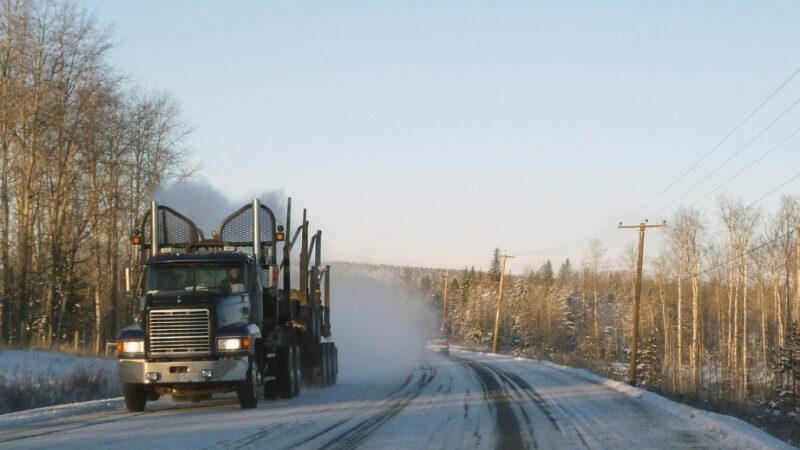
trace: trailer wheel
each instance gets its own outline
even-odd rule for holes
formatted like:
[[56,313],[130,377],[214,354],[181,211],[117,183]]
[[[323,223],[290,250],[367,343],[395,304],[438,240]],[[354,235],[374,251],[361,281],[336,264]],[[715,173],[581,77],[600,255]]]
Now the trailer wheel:
[[325,387],[332,385],[332,363],[331,365],[332,356],[331,347],[329,343],[323,343],[323,361],[324,383]]
[[294,346],[288,346],[281,349],[278,356],[278,375],[277,373],[279,395],[283,398],[290,398],[294,396],[296,388],[297,381],[296,379],[297,371],[295,367],[296,362]]
[[302,351],[300,360],[301,362],[301,382],[304,387],[314,387],[314,355],[313,351],[309,348],[305,348],[306,351]]
[[331,386],[336,384],[336,349],[334,343],[328,343],[327,361],[328,369],[328,380],[327,385]]
[[131,412],[139,412],[144,411],[147,400],[147,393],[142,384],[124,383],[123,386],[124,399],[127,410]]
[[308,376],[310,381],[309,385],[315,388],[324,387],[322,359],[322,347],[318,346],[307,354],[308,368],[307,366]]
[[259,386],[261,383],[261,379],[254,359],[250,358],[246,380],[239,385],[236,391],[240,406],[243,409],[249,409],[257,407]]
[[299,346],[294,346],[294,368],[295,372],[294,381],[294,390],[293,392],[294,396],[299,396],[301,391],[301,382],[302,378],[301,363],[301,355]]
[[332,348],[332,385],[336,385],[338,378],[338,348],[333,343]]

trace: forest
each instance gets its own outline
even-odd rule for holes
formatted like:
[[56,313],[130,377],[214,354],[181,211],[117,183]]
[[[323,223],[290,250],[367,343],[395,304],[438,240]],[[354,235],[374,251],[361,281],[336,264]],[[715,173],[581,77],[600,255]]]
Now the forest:
[[[642,287],[639,338],[639,385],[681,398],[731,405],[758,405],[774,414],[797,418],[798,380],[800,373],[800,332],[797,327],[800,310],[800,247],[800,197],[784,196],[777,211],[765,212],[756,204],[747,205],[720,194],[714,212],[682,207],[666,223],[664,245],[646,250]],[[505,275],[498,338],[498,351],[548,359],[570,365],[585,366],[624,380],[624,369],[630,360],[637,250],[633,242],[619,255],[610,254],[602,241],[593,238],[579,256],[582,263],[576,266],[568,258],[555,267],[549,259],[535,270]],[[445,330],[452,342],[491,350],[503,254],[496,248],[491,256],[488,272],[467,268],[458,271],[426,270],[404,269],[404,282],[418,290],[438,316],[442,311],[445,278],[448,282]]]
[[180,179],[191,173],[188,150],[183,143],[189,129],[181,120],[177,103],[167,95],[139,88],[109,64],[109,50],[113,47],[110,35],[98,26],[92,16],[68,2],[34,1],[0,1],[0,195],[0,341],[13,346],[68,346],[99,350],[129,316],[127,297],[122,290],[125,267],[129,267],[131,250],[129,235],[154,189],[164,181]]

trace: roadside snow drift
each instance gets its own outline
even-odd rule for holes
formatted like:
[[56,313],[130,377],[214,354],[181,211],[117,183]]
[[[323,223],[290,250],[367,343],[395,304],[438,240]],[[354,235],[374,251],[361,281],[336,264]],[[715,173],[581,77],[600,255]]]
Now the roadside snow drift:
[[0,413],[5,413],[39,407],[120,396],[121,390],[117,375],[117,359],[90,357],[61,353],[33,350],[1,350],[0,355]]

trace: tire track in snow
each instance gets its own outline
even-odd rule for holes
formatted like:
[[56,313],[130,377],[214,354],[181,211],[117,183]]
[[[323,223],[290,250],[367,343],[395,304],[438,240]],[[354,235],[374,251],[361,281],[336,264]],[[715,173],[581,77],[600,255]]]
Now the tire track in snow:
[[87,417],[83,415],[73,419],[61,420],[57,418],[58,422],[39,422],[35,425],[39,429],[17,429],[0,433],[0,444],[20,441],[72,431],[122,421],[140,416],[167,415],[179,413],[188,410],[207,410],[211,411],[223,408],[229,408],[234,405],[239,405],[234,401],[223,401],[212,404],[203,404],[160,408],[134,413],[112,411],[113,416],[108,418],[109,411],[95,413]]
[[179,411],[198,409],[216,409],[222,406],[226,407],[230,406],[231,402],[226,402],[222,404],[212,405],[202,405],[182,406],[171,408],[164,408],[136,413],[116,412],[114,416],[110,418],[106,418],[107,414],[100,412],[100,416],[105,418],[91,417],[79,417],[74,420],[61,421],[55,424],[45,424],[36,425],[47,427],[43,430],[35,430],[31,433],[25,433],[32,430],[16,430],[0,433],[0,444],[5,443],[18,441],[86,428],[120,421],[135,417],[146,415],[162,414],[169,414]]
[[[539,396],[561,425],[564,436],[574,446],[581,444],[588,448],[638,448],[642,446],[642,435],[646,433],[651,441],[644,445],[649,448],[724,448],[718,445],[713,445],[694,430],[687,430],[681,423],[674,432],[663,432],[670,427],[661,422],[663,416],[653,412],[642,404],[593,380],[577,374],[528,364],[514,364],[514,370],[529,379],[533,379],[537,385],[542,385],[546,389]],[[625,422],[633,429],[633,423],[642,423],[639,427],[642,431],[634,432],[615,428],[616,424]],[[600,405],[604,400],[614,405]]]
[[[277,422],[268,424],[245,436],[231,441],[224,441],[216,442],[200,450],[208,450],[220,448],[231,449],[236,449],[251,446],[266,438],[273,432],[282,427],[289,426],[287,429],[281,431],[285,434],[289,434],[299,429],[306,427],[306,424],[293,424],[287,421],[279,421]],[[291,445],[285,448],[293,448],[301,446],[314,439],[334,429],[351,420],[350,418],[345,418],[317,432],[298,443]],[[411,383],[413,376],[413,371],[405,379],[403,383],[388,393],[389,398],[393,397],[400,391]],[[320,410],[314,414],[321,415],[330,411],[337,407],[331,406]]]
[[[103,420],[93,420],[87,423],[83,419],[76,421],[69,422],[65,424],[56,425],[54,430],[53,428],[43,431],[27,434],[24,432],[29,430],[22,430],[22,434],[16,431],[5,433],[0,437],[0,444],[5,443],[18,441],[70,431],[119,421],[132,417],[143,415],[144,413],[136,413],[132,414],[127,414],[112,418]],[[5,437],[11,435],[11,437]]]
[[[504,375],[510,378],[522,388],[527,396],[544,411],[548,418],[559,431],[562,431],[561,427],[558,420],[552,412],[544,398],[526,381],[518,375],[510,372],[503,371]],[[581,442],[587,449],[592,447],[587,440],[587,438],[579,428],[575,428],[574,430]]]
[[[509,391],[503,387],[495,376],[496,371],[490,366],[472,360],[460,358],[455,359],[475,372],[483,388],[484,394],[487,400],[494,408],[496,416],[497,430],[497,448],[507,450],[528,448],[522,437],[522,432],[517,415],[512,407],[513,401]],[[533,432],[532,427],[529,427],[531,436]],[[533,440],[534,449],[536,447],[535,440]]]
[[[518,375],[501,369],[496,369],[495,372],[500,376],[505,379],[507,383],[516,385],[519,389],[514,388],[518,392],[520,392],[530,399],[545,415],[558,433],[563,432],[558,420],[543,397],[526,381]],[[583,432],[578,428],[574,428],[575,433],[583,445],[587,448],[592,448]]]
[[597,395],[597,393],[580,393],[585,390],[585,386],[590,386],[620,397],[620,401],[636,409],[640,415],[645,416],[651,414],[638,403],[606,387],[571,373],[561,373],[557,374],[548,370],[523,365],[519,368],[529,375],[550,386],[547,403],[557,411],[561,413],[557,415],[563,419],[563,423],[589,448],[609,448],[631,446],[633,442],[624,442],[622,434],[614,431],[603,419],[603,417],[592,413],[586,406],[577,406],[554,392],[552,387],[559,387],[565,389],[564,378],[577,381],[578,385],[568,386],[571,395],[585,395],[589,397]]
[[[284,448],[308,448],[309,443],[339,428],[352,421],[352,416],[337,421],[330,425],[307,436],[302,436],[302,430],[309,425],[282,421],[271,423],[246,436],[230,441],[217,442],[206,448],[246,448],[251,447],[268,438],[280,429],[280,433],[287,435],[300,431],[302,440],[289,445],[279,447]],[[409,394],[404,393],[413,382],[416,370],[409,373],[402,383],[387,393],[384,405],[388,405],[378,414],[369,418],[358,424],[356,428],[391,409],[395,404],[404,400]],[[321,415],[337,408],[336,404],[330,407],[316,411],[315,415]],[[419,382],[424,382],[429,372],[425,372]],[[330,446],[331,442],[322,445]],[[434,371],[435,377],[435,369],[427,368]],[[426,385],[431,381],[427,380]],[[355,430],[351,427],[350,431]]]
[[524,395],[530,399],[545,415],[555,428],[559,431],[561,430],[559,423],[552,413],[542,397],[531,387],[529,383],[517,375],[500,369],[493,370],[510,385],[515,391]]
[[[413,386],[411,390],[403,395],[399,395],[387,401],[382,411],[368,418],[352,428],[339,435],[327,443],[319,448],[322,449],[355,449],[365,441],[383,425],[398,414],[415,399],[419,396],[422,391],[431,383],[436,376],[438,370],[427,364],[423,368],[423,373],[418,382]],[[308,439],[302,443],[308,443],[311,439]],[[326,430],[327,433],[336,427]],[[312,437],[313,439],[319,437],[319,435]]]

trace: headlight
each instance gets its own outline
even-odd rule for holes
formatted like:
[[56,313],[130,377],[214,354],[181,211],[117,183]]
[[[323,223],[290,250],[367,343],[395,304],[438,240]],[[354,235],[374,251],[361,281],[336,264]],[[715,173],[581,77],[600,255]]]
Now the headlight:
[[245,337],[238,337],[234,338],[221,338],[217,339],[217,347],[219,351],[234,351],[245,350],[249,349],[249,338]]
[[144,353],[144,340],[126,340],[124,341],[118,341],[117,350],[119,354],[131,354]]

